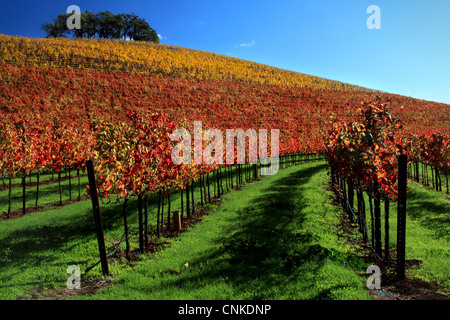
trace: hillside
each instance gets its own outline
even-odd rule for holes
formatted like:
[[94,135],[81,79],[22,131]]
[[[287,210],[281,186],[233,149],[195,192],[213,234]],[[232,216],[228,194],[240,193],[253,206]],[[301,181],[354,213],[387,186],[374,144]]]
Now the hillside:
[[[90,292],[82,299],[234,299],[367,299],[376,295],[385,299],[416,298],[424,279],[448,289],[448,204],[448,173],[450,166],[450,105],[409,98],[206,52],[164,45],[115,41],[22,38],[0,35],[0,220],[0,246],[5,262],[0,271],[0,299],[77,298],[73,292]],[[242,143],[249,147],[247,155],[215,145],[201,130],[192,131],[195,121],[202,121],[202,129],[215,128],[214,143],[226,129],[280,129],[278,147],[272,136]],[[383,279],[383,291],[366,291],[368,264],[384,265],[383,276],[404,275],[401,265],[407,264],[408,277],[421,278],[399,292]],[[76,266],[83,270],[83,291],[69,289],[66,266]],[[176,128],[186,128],[195,138],[183,136],[183,163],[175,161],[173,152],[181,143],[172,136]],[[441,298],[444,289],[427,285],[427,296]],[[404,220],[407,178],[416,181],[408,185],[406,229],[398,228]],[[109,278],[99,278],[99,252],[104,245],[102,274]],[[272,171],[267,174],[266,156],[270,150]],[[102,215],[103,231],[92,217]],[[107,287],[94,295],[96,284]],[[279,147],[279,158],[271,152]],[[251,160],[258,146],[258,158]],[[391,271],[391,261],[399,266]]]
[[199,80],[220,80],[301,87],[309,86],[315,88],[345,90],[372,91],[372,90],[353,85],[281,69],[244,60],[212,53],[180,47],[149,42],[131,42],[115,40],[82,39],[76,40],[59,38],[47,39],[37,39],[0,35],[1,53],[0,61],[16,65],[39,66],[51,68],[55,67],[87,70],[116,71],[131,74],[139,74],[153,76],[168,76],[182,78],[191,78]]
[[320,131],[326,127],[331,116],[344,120],[351,120],[363,99],[374,99],[378,93],[386,100],[390,98],[392,114],[402,122],[406,132],[429,130],[450,133],[450,105],[420,100],[387,93],[379,93],[360,87],[279,69],[251,62],[210,53],[165,45],[111,41],[55,39],[33,39],[0,35],[0,73],[2,78],[0,98],[0,110],[7,113],[28,112],[49,114],[56,113],[75,119],[81,123],[90,115],[112,118],[120,117],[124,109],[142,108],[154,111],[163,111],[177,120],[202,121],[204,126],[221,129],[232,128],[280,128],[280,152],[316,152],[322,150]]

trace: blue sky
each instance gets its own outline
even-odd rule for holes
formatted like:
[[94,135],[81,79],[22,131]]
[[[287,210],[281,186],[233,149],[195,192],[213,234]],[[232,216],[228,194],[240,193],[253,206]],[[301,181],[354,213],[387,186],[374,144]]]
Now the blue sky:
[[[212,52],[240,58],[299,72],[413,97],[450,104],[450,0],[419,0],[318,0],[312,1],[294,0],[290,1],[204,0],[171,1],[167,0],[89,1],[80,0],[60,1],[18,1],[2,1],[0,5],[0,33],[33,37],[46,37],[39,25],[51,20],[72,4],[78,5],[81,9],[95,12],[108,10],[114,13],[133,12],[145,19],[162,37],[162,43]],[[366,11],[370,5],[377,5],[381,10],[381,29],[369,30],[365,24],[370,15]]]

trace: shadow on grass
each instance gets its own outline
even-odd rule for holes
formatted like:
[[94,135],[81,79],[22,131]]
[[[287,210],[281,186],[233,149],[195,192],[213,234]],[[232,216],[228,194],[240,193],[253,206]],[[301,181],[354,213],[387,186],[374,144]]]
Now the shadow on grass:
[[[302,194],[306,184],[317,173],[326,168],[326,164],[319,164],[298,170],[286,177],[277,180],[265,190],[264,195],[254,200],[252,205],[238,211],[238,219],[231,222],[231,226],[223,232],[224,236],[217,239],[217,246],[195,261],[190,261],[194,266],[207,262],[210,268],[192,274],[188,273],[177,279],[165,280],[164,284],[180,287],[194,287],[200,285],[212,285],[220,279],[226,278],[236,291],[248,293],[248,299],[269,299],[278,297],[283,294],[283,289],[292,282],[300,282],[304,271],[314,275],[322,266],[325,260],[334,255],[338,260],[340,255],[317,244],[317,236],[312,232],[303,228],[306,213],[304,209],[316,203],[310,203]],[[320,290],[314,287],[315,281],[306,281],[301,285],[304,291],[313,292],[311,299],[328,299],[332,291],[341,287],[340,285]]]
[[[9,281],[4,272],[11,274],[11,270],[20,270],[20,272],[28,272],[28,267],[35,270],[38,265],[41,270],[64,270],[71,265],[78,265],[83,271],[94,260],[98,258],[97,252],[91,256],[84,251],[76,249],[79,245],[96,239],[95,225],[91,208],[87,209],[83,205],[81,210],[80,205],[76,203],[59,209],[50,210],[44,213],[36,213],[42,215],[32,223],[27,223],[26,218],[35,218],[30,216],[20,219],[1,222],[10,224],[11,228],[0,239],[0,248],[2,255],[0,266],[0,272],[1,276],[0,287],[7,286]],[[104,226],[109,226],[120,223],[122,219],[121,203],[113,205],[103,206],[102,211]],[[66,253],[74,252],[72,256],[65,261],[60,260],[62,250]],[[55,224],[54,215],[58,214],[59,218]],[[23,285],[32,285],[36,283],[23,283]],[[14,286],[21,285],[14,281]],[[48,282],[38,280],[42,284]],[[48,217],[52,217],[50,224]],[[51,277],[45,280],[51,281]],[[59,266],[56,264],[64,264]]]
[[436,238],[443,238],[450,241],[450,215],[449,213],[450,205],[439,198],[430,199],[430,195],[432,195],[433,191],[416,191],[413,189],[407,196],[407,216],[415,220],[419,220],[422,226],[434,232]]
[[[71,265],[79,265],[83,274],[85,269],[97,261],[99,257],[97,246],[87,254],[86,249],[80,251],[77,247],[81,244],[96,240],[95,225],[90,199],[88,203],[88,210],[85,204],[76,203],[44,212],[34,213],[41,215],[31,223],[27,220],[37,218],[28,214],[16,220],[5,220],[0,222],[9,225],[4,234],[0,238],[0,288],[31,285],[45,286],[56,281],[60,282],[61,272],[66,278],[65,269]],[[123,201],[116,203],[101,202],[100,207],[105,235],[109,232],[123,233]],[[132,198],[127,207],[128,227],[132,226],[138,222],[137,198]],[[156,213],[158,197],[157,193],[151,193],[149,197],[149,219]],[[20,273],[33,272],[30,278],[37,280],[20,283]],[[179,200],[179,192],[173,194],[172,210]],[[60,254],[63,249],[66,256],[63,261]],[[27,197],[34,197],[36,193],[28,192]],[[37,265],[41,271],[35,272]],[[108,253],[110,248],[106,242]],[[58,218],[55,224],[55,214]],[[32,272],[27,269],[34,269]]]

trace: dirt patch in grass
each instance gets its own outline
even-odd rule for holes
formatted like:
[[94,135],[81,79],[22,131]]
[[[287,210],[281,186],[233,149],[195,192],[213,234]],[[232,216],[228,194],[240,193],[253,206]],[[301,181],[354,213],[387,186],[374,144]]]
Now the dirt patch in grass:
[[81,281],[80,289],[70,289],[66,288],[62,289],[47,289],[39,288],[31,290],[26,296],[18,298],[18,300],[61,300],[73,297],[79,295],[90,295],[96,293],[100,289],[107,286],[111,284],[111,279],[86,278],[85,280],[82,276]]
[[381,290],[371,290],[371,296],[372,296],[379,300],[450,300],[450,296],[446,295],[442,288],[435,284],[418,279],[413,278],[413,279],[406,278],[402,280],[394,280],[386,286],[382,286]]
[[7,213],[0,215],[0,221],[3,220],[8,220],[20,218],[24,216],[27,215],[31,215],[36,212],[40,212],[55,208],[61,207],[75,203],[84,200],[90,199],[90,197],[86,195],[83,195],[79,200],[77,196],[75,199],[69,200],[63,200],[61,204],[60,201],[58,201],[44,205],[41,205],[36,208],[35,206],[27,207],[25,211],[25,215],[23,213],[23,209],[19,209],[13,210],[10,213],[9,218],[7,217]]
[[[41,179],[39,182],[39,186],[41,186],[53,184],[58,183],[58,181],[57,177],[53,177],[55,178]],[[26,180],[25,185],[28,188],[37,186],[37,181],[32,181]],[[0,185],[0,192],[4,191],[9,189],[9,185],[10,184],[6,183]],[[22,183],[15,183],[11,185],[11,188],[15,189],[16,188],[21,188],[23,187]],[[60,180],[62,182],[69,180],[69,176],[62,176]],[[77,180],[78,178],[77,176],[72,175],[71,178],[73,180]],[[86,174],[80,174],[80,179],[85,177],[88,175]]]

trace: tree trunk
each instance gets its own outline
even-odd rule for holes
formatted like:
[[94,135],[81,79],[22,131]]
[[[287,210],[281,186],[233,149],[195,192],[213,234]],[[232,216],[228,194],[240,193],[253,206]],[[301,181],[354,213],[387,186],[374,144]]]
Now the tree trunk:
[[435,176],[433,170],[433,166],[431,169],[432,186],[433,191],[435,189],[434,176]]
[[199,181],[200,197],[200,203],[202,207],[204,205],[203,198],[203,191],[202,180],[202,176],[199,176]]
[[231,189],[234,189],[234,178],[233,167],[235,166],[231,166],[229,167],[230,169],[230,183]]
[[374,202],[374,216],[375,220],[374,222],[375,226],[375,230],[374,234],[375,238],[375,250],[377,255],[381,258],[382,256],[382,250],[381,229],[381,219],[380,200],[380,196],[378,192],[377,187],[375,191]]
[[138,219],[139,227],[138,225],[139,233],[139,252],[142,253],[143,253],[144,248],[143,241],[143,202],[142,195],[138,195]]
[[422,177],[422,184],[424,184],[425,180],[425,167],[422,163],[421,167]]
[[195,207],[194,190],[194,181],[193,179],[191,186],[191,204],[192,214],[196,213],[195,212]]
[[447,171],[445,171],[446,183],[446,193],[448,194],[449,193],[449,189],[448,180]]
[[213,197],[216,198],[216,180],[215,176],[216,177],[215,171],[216,170],[212,171],[212,178],[213,182],[212,180],[213,190]]
[[183,192],[183,188],[180,188],[181,200],[181,219],[183,219],[184,207]]
[[385,247],[384,260],[387,261],[389,260],[389,201],[386,197],[385,202]]
[[71,191],[72,193],[71,178],[71,168],[69,167],[68,171],[69,187],[69,198],[70,202],[72,200],[72,196]]
[[216,172],[216,174],[217,180],[216,178],[217,186],[217,197],[220,198],[221,192],[220,187],[220,183],[219,168]]
[[148,246],[148,194],[145,194],[144,199],[144,235],[145,247],[147,250]]
[[419,163],[417,160],[415,164],[416,164],[416,178],[419,183]]
[[171,206],[171,193],[169,190],[168,195],[168,204],[167,221],[167,230],[170,231],[170,222]]
[[77,170],[78,186],[78,201],[82,200],[81,199],[81,188],[80,173],[78,168]]
[[436,191],[442,191],[441,182],[440,173],[439,175],[439,171],[436,167],[435,172],[436,170]]
[[348,186],[348,208],[349,206],[348,211],[349,219],[352,223],[353,221],[353,216],[352,212],[354,205],[354,191],[353,182],[351,181],[349,181]]
[[61,180],[61,171],[59,171],[58,174],[58,184],[59,188],[60,200],[60,206],[62,206],[62,195]]
[[129,233],[128,229],[127,216],[127,211],[126,209],[129,198],[124,198],[123,211],[124,228],[125,234],[126,247],[125,252],[127,260],[130,260],[129,254],[130,250]]
[[22,178],[23,193],[22,197],[23,203],[23,215],[27,214],[26,213],[26,177],[24,174]]
[[164,220],[163,221],[164,217],[164,211],[165,195],[165,191],[162,191],[161,212],[161,223],[160,227],[161,231],[163,230]]
[[365,208],[363,195],[361,190],[358,189],[357,192],[358,210],[359,229],[359,230],[365,237],[365,231],[363,227],[364,218],[365,214]]
[[10,218],[11,208],[12,198],[11,200],[12,192],[12,179],[13,178],[9,177],[9,186],[8,203],[8,211],[7,216],[8,220]]
[[210,188],[210,182],[209,177],[210,173],[208,173],[207,176],[207,185],[208,191],[207,189],[208,197],[208,203],[211,203],[211,199]]
[[37,176],[37,184],[36,197],[35,210],[39,209],[38,208],[39,194],[39,184],[40,176],[40,172],[38,169]]
[[330,172],[331,179],[331,186],[334,187],[335,181],[335,175],[333,167],[331,165],[330,170],[331,174]]
[[203,196],[204,194],[205,203],[208,203],[207,196],[207,192],[206,187],[207,189],[206,182],[206,176],[203,176],[203,194],[204,192]]
[[219,173],[220,189],[220,195],[223,195],[224,194],[223,181],[222,171],[220,167],[219,168]]
[[[343,209],[347,208],[347,192],[346,184],[342,178],[342,186],[343,196],[341,198],[341,205]],[[349,213],[349,210],[347,209],[347,213]]]
[[374,220],[373,205],[373,201],[372,196],[369,195],[369,204],[370,208],[371,222],[371,241],[372,247],[375,247],[374,229]]
[[239,186],[241,185],[241,166],[240,164],[236,164],[237,174],[237,176],[236,185]]
[[160,219],[161,203],[161,189],[158,193],[158,201],[157,218],[157,236],[159,239],[160,235]]
[[186,213],[187,217],[190,217],[191,216],[190,209],[190,196],[189,187],[189,183],[186,183]]

